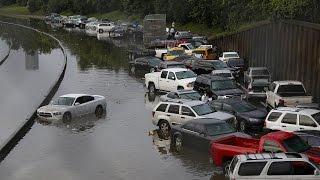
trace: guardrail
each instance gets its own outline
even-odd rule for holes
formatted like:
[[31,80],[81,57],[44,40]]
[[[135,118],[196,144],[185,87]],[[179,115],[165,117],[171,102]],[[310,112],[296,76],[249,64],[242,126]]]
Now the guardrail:
[[297,80],[302,81],[305,85],[307,90],[315,97],[317,102],[320,102],[320,24],[315,24],[298,21],[286,21],[268,22],[266,21],[250,28],[244,29],[231,34],[214,38],[212,41],[225,51],[235,50],[239,52],[241,56],[247,60],[250,66],[265,66],[269,68],[272,74],[272,80]]

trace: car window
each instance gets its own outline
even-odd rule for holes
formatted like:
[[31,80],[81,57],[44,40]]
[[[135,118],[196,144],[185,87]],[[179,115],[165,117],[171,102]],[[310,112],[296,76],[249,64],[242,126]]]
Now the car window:
[[165,112],[166,108],[167,108],[168,104],[163,104],[159,105],[159,107],[155,110],[161,112]]
[[194,128],[194,131],[198,133],[204,133],[205,131],[205,127],[201,124],[196,124]]
[[264,162],[246,162],[241,164],[239,168],[238,174],[240,175],[238,176],[256,176],[260,175],[265,166],[267,162],[266,161]]
[[81,103],[86,103],[94,100],[94,97],[90,96],[83,96],[83,102]]
[[283,118],[281,122],[287,124],[296,124],[297,120],[297,114],[287,113]]
[[78,97],[75,102],[76,103],[78,103],[82,104],[84,101],[84,97],[82,96],[80,97]]
[[282,152],[282,149],[281,148],[276,142],[272,141],[266,140],[263,145],[263,152],[270,152],[275,153],[275,152],[279,153],[277,152]]
[[309,116],[303,115],[299,115],[299,125],[304,126],[317,127],[317,125]]
[[192,131],[194,131],[194,123],[187,123],[183,125],[182,128],[185,129]]
[[310,164],[308,162],[302,161],[292,161],[291,163],[293,170],[293,175],[314,175],[315,168]]
[[292,173],[292,167],[290,162],[286,162],[287,161],[283,162],[274,162],[270,164],[272,165],[270,165],[268,170],[267,175],[271,176],[274,175],[291,175]]
[[268,121],[272,121],[273,122],[277,121],[282,114],[282,113],[277,112],[273,112],[269,114],[271,115],[268,116]]
[[175,79],[175,76],[173,72],[169,72],[168,79],[173,80]]
[[181,114],[183,115],[195,117],[195,115],[191,110],[190,108],[183,106],[182,105]]
[[168,113],[179,114],[179,105],[170,105],[168,111]]
[[168,71],[162,71],[161,75],[162,76],[160,77],[165,79],[167,77]]

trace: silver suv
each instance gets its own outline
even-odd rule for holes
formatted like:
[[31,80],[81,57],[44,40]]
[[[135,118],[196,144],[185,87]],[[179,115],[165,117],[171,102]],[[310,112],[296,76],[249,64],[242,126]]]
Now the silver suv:
[[153,109],[152,113],[153,117],[152,121],[154,125],[159,126],[160,130],[165,131],[169,130],[171,125],[181,124],[189,120],[199,118],[213,118],[226,121],[229,123],[233,122],[235,120],[235,116],[227,113],[216,111],[207,104],[201,101],[196,101],[180,100],[182,101],[161,102]]
[[269,154],[265,154],[254,154],[238,155],[234,157],[229,167],[227,172],[230,180],[259,179],[274,179],[297,180],[305,179],[310,180],[320,180],[320,172],[319,167],[310,161],[307,156],[297,153],[283,153]]

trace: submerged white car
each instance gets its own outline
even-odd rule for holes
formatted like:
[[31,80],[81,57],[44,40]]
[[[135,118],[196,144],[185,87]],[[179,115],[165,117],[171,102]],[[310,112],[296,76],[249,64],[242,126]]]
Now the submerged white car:
[[70,122],[73,117],[77,117],[88,114],[93,113],[98,117],[101,117],[106,109],[106,101],[105,97],[98,95],[76,94],[67,94],[62,96],[61,96],[53,101],[48,105],[41,107],[37,110],[37,115],[41,120],[56,121],[62,120],[64,122]]

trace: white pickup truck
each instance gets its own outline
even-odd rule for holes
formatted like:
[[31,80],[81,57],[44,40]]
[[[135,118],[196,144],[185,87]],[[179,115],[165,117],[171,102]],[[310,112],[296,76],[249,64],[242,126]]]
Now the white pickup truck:
[[[183,48],[186,54],[191,55],[194,49],[195,49],[193,45],[190,43],[183,43],[181,44],[180,44],[176,47],[180,47]],[[155,56],[159,58],[163,58],[165,54],[169,53],[168,52],[168,48],[163,48],[165,49],[155,49],[156,54]]]
[[227,60],[232,59],[239,59],[240,57],[237,52],[223,52],[221,57],[219,57],[219,60],[224,61],[226,62]]
[[274,82],[270,84],[269,88],[266,88],[266,97],[267,95],[266,102],[267,108],[276,108],[280,106],[284,106],[293,107],[297,106],[299,104],[305,104],[312,103],[312,96],[308,95],[303,84],[301,82],[297,81],[274,81]]
[[161,72],[157,72],[145,74],[145,84],[151,94],[158,90],[163,91],[168,91],[185,90],[189,90],[193,89],[193,86],[197,75],[192,71],[185,68],[171,68],[167,69],[163,69]]

